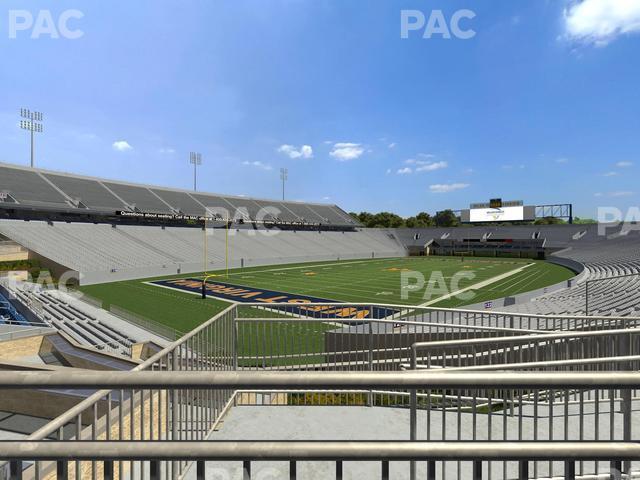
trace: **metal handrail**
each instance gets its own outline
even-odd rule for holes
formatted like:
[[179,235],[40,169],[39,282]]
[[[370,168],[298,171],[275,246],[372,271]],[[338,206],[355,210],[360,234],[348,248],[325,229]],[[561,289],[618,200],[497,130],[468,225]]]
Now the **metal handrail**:
[[489,312],[482,310],[459,309],[455,308],[427,307],[422,307],[418,305],[370,303],[359,303],[339,302],[340,303],[315,302],[299,304],[285,303],[264,303],[256,302],[246,303],[242,302],[239,306],[246,307],[262,307],[267,309],[288,307],[292,308],[320,306],[332,307],[349,306],[355,307],[364,306],[373,306],[383,308],[392,308],[410,310],[439,311],[445,312],[493,316],[522,317],[548,319],[574,319],[605,320],[640,320],[640,316],[588,316],[583,314],[565,315],[557,315],[553,314],[549,315],[541,314],[522,313],[511,311],[498,311],[492,310]]
[[633,334],[640,334],[640,328],[632,329],[601,330],[581,331],[570,331],[556,332],[541,334],[517,336],[505,337],[491,337],[476,339],[447,340],[428,342],[416,342],[412,344],[412,349],[416,349],[427,347],[452,347],[478,345],[509,343],[515,342],[520,343],[530,343],[537,340],[557,340],[565,338],[578,338],[594,336],[613,336]]
[[[421,370],[429,370],[434,372],[465,371],[482,370],[480,371],[503,370],[515,370],[531,368],[547,368],[563,366],[570,366],[589,365],[613,363],[618,363],[636,361],[640,361],[640,355],[631,355],[633,356],[606,357],[579,359],[561,360],[500,364],[477,365],[460,367],[451,367],[429,366],[420,364],[416,364],[414,369]],[[409,364],[400,364],[401,368],[406,369],[412,368]]]
[[462,389],[495,388],[518,389],[540,388],[625,389],[640,388],[640,372],[496,372],[489,376],[481,372],[437,372],[419,371],[397,372],[337,372],[323,371],[301,372],[279,371],[251,371],[247,372],[227,371],[210,372],[206,371],[142,371],[138,369],[133,371],[100,371],[80,370],[71,376],[66,372],[12,371],[0,372],[0,389],[53,388],[81,389],[85,388],[118,389],[199,389],[203,390],[236,389],[287,389],[293,387],[303,387],[308,389],[393,388],[413,389],[422,388],[449,388]]
[[[42,440],[46,438],[68,423],[72,422],[77,416],[103,398],[111,392],[113,388],[107,387],[96,392],[28,436],[26,440]],[[176,341],[170,344],[160,351],[145,361],[128,372],[120,372],[127,374],[134,372],[139,372],[147,369],[168,354],[213,323],[237,307],[233,304]],[[83,372],[75,372],[74,377],[81,373]],[[97,384],[93,388],[101,388]],[[107,373],[105,372],[95,372],[98,373]]]
[[[543,334],[548,331],[543,330],[497,327],[468,325],[462,324],[446,324],[435,322],[425,322],[411,321],[396,319],[392,320],[382,319],[366,319],[366,322],[407,326],[433,327],[452,328],[458,328],[462,330],[490,331],[501,332],[513,332],[525,334],[530,333],[536,333]],[[287,322],[305,320],[320,321],[325,320],[329,322],[336,321],[347,324],[351,323],[362,324],[363,319],[356,319],[350,318],[340,319],[328,318],[326,319],[318,318],[247,318],[238,317],[235,321],[248,323],[259,322]]]
[[543,441],[537,442],[479,441],[439,442],[403,441],[215,441],[190,442],[164,441],[34,441],[30,442],[0,441],[0,457],[18,460],[89,460],[104,461],[131,460],[135,461],[148,460],[166,461],[177,460],[273,460],[289,460],[293,461],[314,460],[364,461],[379,460],[406,461],[444,460],[472,460],[476,461],[505,460],[559,460],[563,461],[596,460],[640,460],[640,444],[636,442],[563,442]]

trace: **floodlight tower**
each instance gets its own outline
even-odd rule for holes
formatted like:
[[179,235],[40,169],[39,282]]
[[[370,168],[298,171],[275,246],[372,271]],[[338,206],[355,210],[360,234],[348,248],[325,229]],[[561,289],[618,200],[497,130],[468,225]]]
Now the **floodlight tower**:
[[40,112],[32,112],[25,108],[20,108],[20,115],[24,120],[20,120],[20,128],[26,130],[30,131],[30,146],[31,144],[30,153],[30,160],[31,168],[34,168],[34,133],[43,133],[43,126],[41,122],[43,121],[43,114]]
[[282,182],[282,199],[284,202],[285,198],[285,183],[287,179],[288,181],[288,169],[286,168],[281,168],[280,171],[280,178]]
[[201,154],[196,152],[190,152],[190,162],[194,167],[194,190],[195,192],[197,188],[196,172],[197,166],[201,165],[202,163]]

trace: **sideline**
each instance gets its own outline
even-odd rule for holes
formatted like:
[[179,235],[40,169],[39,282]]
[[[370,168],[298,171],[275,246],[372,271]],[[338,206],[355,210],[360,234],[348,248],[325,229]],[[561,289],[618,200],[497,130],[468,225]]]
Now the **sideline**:
[[468,290],[476,290],[492,284],[516,274],[535,264],[533,263],[529,263],[521,267],[517,268],[496,276],[450,293],[418,305],[418,307],[425,307],[457,295]]

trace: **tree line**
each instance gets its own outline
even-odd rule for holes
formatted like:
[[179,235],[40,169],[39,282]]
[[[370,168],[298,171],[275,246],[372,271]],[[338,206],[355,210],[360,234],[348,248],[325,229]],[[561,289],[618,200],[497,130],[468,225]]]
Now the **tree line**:
[[[445,227],[471,226],[471,224],[462,224],[459,219],[451,209],[438,212],[434,215],[425,212],[421,212],[414,216],[404,218],[392,212],[381,212],[377,213],[363,212],[358,213],[350,211],[350,215],[364,226],[368,228],[404,228]],[[566,224],[565,220],[554,217],[537,218],[534,222],[503,222],[493,223],[489,225],[520,225],[524,224],[537,225]],[[573,224],[585,224],[598,223],[593,219],[582,219],[578,217],[574,217]]]

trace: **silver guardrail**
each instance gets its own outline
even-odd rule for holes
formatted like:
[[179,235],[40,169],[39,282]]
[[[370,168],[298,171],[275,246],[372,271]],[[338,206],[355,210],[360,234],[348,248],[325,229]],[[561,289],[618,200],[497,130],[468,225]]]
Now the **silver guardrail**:
[[[398,441],[355,442],[333,441],[312,442],[306,441],[209,441],[203,438],[190,442],[152,438],[135,441],[120,438],[92,441],[22,441],[0,442],[0,458],[8,460],[12,477],[20,478],[24,461],[55,461],[57,478],[68,478],[70,461],[79,466],[86,462],[100,462],[102,478],[113,478],[116,466],[128,462],[140,462],[140,477],[148,470],[151,480],[170,477],[169,464],[196,461],[197,478],[204,478],[207,460],[234,460],[242,462],[246,478],[251,478],[251,462],[262,460],[288,460],[295,479],[295,462],[305,460],[335,460],[338,479],[342,474],[342,461],[380,460],[381,479],[389,479],[389,461],[427,462],[428,478],[435,478],[437,462],[470,462],[473,479],[492,478],[490,467],[492,462],[517,461],[520,475],[529,475],[529,461],[562,463],[565,479],[576,478],[576,473],[585,462],[607,462],[611,472],[619,478],[627,464],[640,459],[640,444],[631,440],[606,442],[574,441],[560,443],[551,441],[470,441],[466,442]],[[519,388],[523,389],[570,388],[582,389],[605,388],[628,389],[640,387],[640,372],[589,373],[585,372],[495,372],[490,376],[480,372],[325,372],[264,372],[200,371],[174,372],[160,371],[104,372],[82,371],[73,376],[56,372],[0,372],[0,388],[68,388],[105,387],[111,390],[134,388],[144,397],[144,391],[221,391],[245,388],[264,388],[275,389],[300,388],[312,390],[318,388],[346,389],[391,387],[445,389],[474,388],[490,389]],[[204,397],[189,395],[192,403]]]
[[[635,438],[631,429],[636,409],[631,408],[640,379],[623,361],[609,361],[611,372],[586,372],[587,365],[607,365],[606,361],[563,366],[584,370],[577,372],[455,372],[447,370],[469,366],[525,364],[543,360],[579,360],[581,352],[585,358],[626,358],[630,363],[637,354],[635,335],[636,318],[524,315],[501,312],[483,312],[394,305],[356,304],[234,304],[129,372],[79,372],[69,379],[55,375],[1,378],[0,388],[68,388],[101,389],[32,434],[25,442],[46,442],[53,444],[128,442],[155,444],[188,441],[195,446],[205,442],[235,405],[307,405],[382,406],[406,408],[410,414],[407,437],[415,442],[499,442],[507,449],[522,442],[541,441],[585,444],[592,439],[606,445],[632,442]],[[70,461],[34,456],[23,473],[29,478],[44,479],[59,471],[76,477],[103,475],[101,460]],[[434,464],[440,479],[468,478],[481,461],[487,478],[515,478],[509,462],[494,460],[454,460],[443,457]],[[430,369],[409,372],[400,371],[412,358],[412,347],[427,339],[444,346],[445,365],[431,362]],[[152,472],[152,461],[115,460],[113,477],[145,478]],[[188,473],[188,460],[177,456],[158,465],[160,478],[178,478]],[[559,462],[532,457],[517,468],[532,468],[532,476],[557,475]],[[574,463],[576,474],[601,474],[606,469],[599,456]],[[634,471],[636,465],[627,458],[610,458],[626,473]],[[476,342],[474,356],[484,361],[454,364],[451,359],[473,358],[466,349]],[[537,435],[539,422],[551,425],[548,438]],[[552,352],[547,357],[519,356],[521,352]],[[411,434],[412,427],[420,425],[424,436]],[[577,342],[595,339],[586,349]],[[270,392],[279,393],[275,401],[267,402]]]

